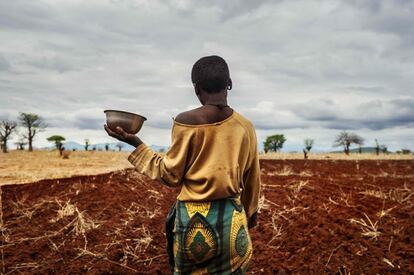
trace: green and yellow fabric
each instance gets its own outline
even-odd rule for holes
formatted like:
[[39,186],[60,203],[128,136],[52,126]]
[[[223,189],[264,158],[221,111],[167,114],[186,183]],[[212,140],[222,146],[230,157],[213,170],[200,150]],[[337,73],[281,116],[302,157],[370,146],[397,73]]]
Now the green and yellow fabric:
[[174,251],[175,265],[174,274],[244,274],[253,252],[251,240],[248,231],[247,219],[243,206],[239,198],[229,198],[208,202],[191,202],[177,201],[176,208],[176,215],[174,233]]

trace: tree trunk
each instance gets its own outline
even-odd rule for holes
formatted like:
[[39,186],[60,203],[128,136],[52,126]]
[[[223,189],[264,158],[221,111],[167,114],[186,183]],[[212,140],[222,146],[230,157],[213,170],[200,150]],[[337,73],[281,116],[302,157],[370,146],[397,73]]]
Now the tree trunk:
[[28,146],[28,151],[31,152],[33,151],[32,143],[32,139],[31,136],[28,140],[28,144],[29,148]]
[[3,141],[2,148],[3,153],[7,153],[7,141],[5,141],[7,140]]
[[32,142],[33,139],[31,127],[29,125],[28,129],[29,133],[28,131],[28,151],[31,152],[33,151]]

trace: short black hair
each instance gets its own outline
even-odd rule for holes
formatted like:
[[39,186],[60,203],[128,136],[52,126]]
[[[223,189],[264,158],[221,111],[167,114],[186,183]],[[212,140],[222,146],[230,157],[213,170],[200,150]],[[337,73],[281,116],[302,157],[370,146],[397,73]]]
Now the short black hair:
[[226,89],[231,89],[232,85],[228,66],[225,60],[218,56],[212,55],[214,56],[209,56],[203,57],[196,62],[193,66],[191,74],[192,83],[198,87],[204,90],[209,93],[214,93],[219,92]]

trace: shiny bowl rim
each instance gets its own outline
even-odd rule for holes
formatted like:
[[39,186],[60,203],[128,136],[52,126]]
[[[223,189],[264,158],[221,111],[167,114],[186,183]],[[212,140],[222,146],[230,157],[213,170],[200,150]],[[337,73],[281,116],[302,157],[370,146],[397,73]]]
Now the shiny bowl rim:
[[135,113],[124,111],[119,110],[107,109],[109,110],[104,110],[105,115],[108,112],[114,112],[123,113],[127,114],[134,115],[138,116],[144,119],[144,121],[148,119],[147,118],[141,115]]

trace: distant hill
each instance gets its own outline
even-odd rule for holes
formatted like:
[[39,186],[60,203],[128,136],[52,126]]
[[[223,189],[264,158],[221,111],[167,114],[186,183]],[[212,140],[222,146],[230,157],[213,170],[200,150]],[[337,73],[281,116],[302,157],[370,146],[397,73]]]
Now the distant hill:
[[[374,153],[376,152],[376,148],[374,147],[362,147],[361,150],[362,153]],[[359,153],[359,148],[352,148],[351,150],[350,148],[350,153]],[[344,151],[342,150],[337,150],[335,151],[330,152],[332,153],[341,153]]]

